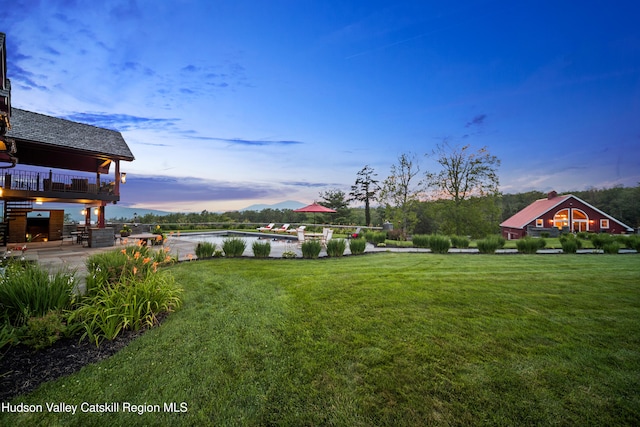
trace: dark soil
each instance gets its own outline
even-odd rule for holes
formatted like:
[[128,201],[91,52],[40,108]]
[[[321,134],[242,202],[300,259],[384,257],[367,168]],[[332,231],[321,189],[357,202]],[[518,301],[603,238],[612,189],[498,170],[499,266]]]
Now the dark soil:
[[126,331],[111,341],[103,340],[99,347],[86,340],[79,342],[78,338],[68,338],[59,340],[50,347],[39,351],[20,345],[3,349],[0,358],[0,401],[7,401],[16,396],[27,393],[35,389],[41,384],[76,372],[86,365],[100,361],[113,355],[123,348],[130,342],[145,332],[144,330],[138,331]]

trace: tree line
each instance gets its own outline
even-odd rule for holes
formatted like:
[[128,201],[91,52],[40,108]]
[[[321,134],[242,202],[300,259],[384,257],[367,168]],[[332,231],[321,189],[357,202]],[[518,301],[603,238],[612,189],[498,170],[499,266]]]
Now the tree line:
[[[287,209],[266,209],[259,211],[233,211],[221,213],[203,211],[199,213],[173,213],[161,216],[149,214],[137,218],[140,223],[164,224],[223,223],[306,223],[381,226],[384,222],[392,223],[397,238],[407,238],[413,234],[441,234],[481,237],[499,232],[499,224],[534,201],[546,197],[546,193],[535,191],[513,194],[500,194],[497,170],[501,161],[485,147],[476,150],[469,145],[459,146],[445,141],[423,156],[436,165],[436,170],[422,171],[421,157],[413,153],[402,153],[391,167],[389,176],[380,181],[374,169],[367,164],[357,173],[355,181],[348,194],[337,188],[320,192],[318,204],[337,210],[335,214],[306,214]],[[619,187],[568,192],[634,228],[640,227],[640,185],[635,187]],[[131,220],[121,218],[117,221]]]

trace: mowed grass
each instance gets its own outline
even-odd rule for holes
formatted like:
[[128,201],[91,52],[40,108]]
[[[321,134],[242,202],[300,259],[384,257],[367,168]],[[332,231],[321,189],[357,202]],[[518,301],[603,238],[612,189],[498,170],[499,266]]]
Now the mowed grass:
[[0,414],[1,425],[185,425],[246,426],[263,425],[411,426],[420,425],[639,425],[640,417],[640,258],[636,255],[505,255],[384,254],[317,260],[218,259],[179,264],[170,269],[185,292],[184,308],[106,361],[85,368],[79,373],[44,385],[32,394],[14,399],[13,403],[65,402],[70,404],[124,402],[142,404],[187,403],[186,413],[151,413],[65,414]]

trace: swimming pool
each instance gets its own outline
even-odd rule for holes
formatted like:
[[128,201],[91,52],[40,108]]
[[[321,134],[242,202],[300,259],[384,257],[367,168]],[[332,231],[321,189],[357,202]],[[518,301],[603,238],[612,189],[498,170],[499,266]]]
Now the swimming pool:
[[285,235],[257,233],[230,231],[223,232],[189,233],[180,235],[179,239],[195,242],[207,242],[215,244],[217,249],[221,249],[225,239],[232,238],[240,238],[246,241],[246,246],[245,252],[252,253],[252,246],[255,241],[264,242],[269,242],[273,248],[277,246],[284,248],[297,245],[297,237],[290,235]]

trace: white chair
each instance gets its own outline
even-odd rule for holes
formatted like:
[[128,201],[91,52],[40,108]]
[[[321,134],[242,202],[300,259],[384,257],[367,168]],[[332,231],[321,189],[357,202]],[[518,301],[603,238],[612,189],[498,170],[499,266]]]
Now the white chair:
[[260,231],[271,231],[275,225],[275,223],[271,223],[265,227],[258,227],[257,230]]
[[290,224],[286,223],[288,224],[284,224],[279,228],[271,230],[278,233],[283,232],[287,232],[290,226]]
[[300,227],[297,232],[298,240],[298,246],[301,246],[302,244],[305,240],[304,229],[300,229]]
[[302,225],[295,229],[291,229],[287,230],[287,232],[295,234],[299,231],[301,230],[304,231],[306,227],[307,226]]
[[[328,228],[324,228],[323,231],[322,244],[326,246],[327,242],[332,239],[333,230]],[[326,233],[325,231],[326,229]]]

